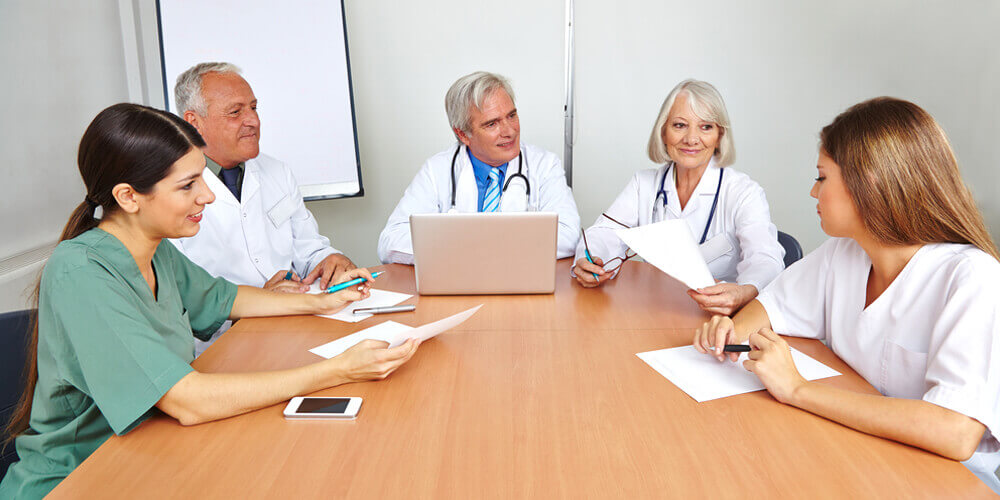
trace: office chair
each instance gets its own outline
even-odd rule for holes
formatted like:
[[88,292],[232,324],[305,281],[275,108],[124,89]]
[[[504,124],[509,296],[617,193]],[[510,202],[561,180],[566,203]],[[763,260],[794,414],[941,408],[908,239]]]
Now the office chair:
[[[33,310],[22,310],[0,314],[0,429],[5,427],[11,417],[23,391],[23,370],[25,363],[26,349],[32,316],[37,311]],[[0,479],[4,476],[9,466],[18,460],[12,441],[5,447],[1,444],[8,437],[0,431]]]
[[802,247],[796,239],[790,235],[778,230],[777,239],[785,251],[784,262],[786,268],[803,257]]

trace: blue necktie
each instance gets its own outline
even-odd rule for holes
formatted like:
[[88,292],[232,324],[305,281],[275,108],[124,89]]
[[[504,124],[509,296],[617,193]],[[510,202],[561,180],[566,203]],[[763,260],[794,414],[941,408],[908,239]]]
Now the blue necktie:
[[223,168],[221,172],[223,181],[226,186],[232,193],[239,202],[240,199],[240,193],[237,184],[238,178],[241,170],[237,167],[227,169]]
[[501,192],[501,189],[499,185],[499,168],[493,166],[489,173],[489,182],[484,199],[483,208],[482,212],[495,212],[498,210]]

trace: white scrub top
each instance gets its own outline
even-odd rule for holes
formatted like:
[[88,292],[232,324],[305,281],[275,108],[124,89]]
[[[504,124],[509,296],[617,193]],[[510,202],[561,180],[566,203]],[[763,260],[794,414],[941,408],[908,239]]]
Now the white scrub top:
[[868,308],[864,307],[871,261],[861,247],[852,239],[832,238],[779,276],[757,298],[766,310],[773,330],[780,334],[826,340],[832,350],[885,396],[927,401],[978,420],[987,427],[976,453],[965,465],[999,493],[1000,483],[994,473],[1000,462],[1000,443],[996,437],[1000,429],[1000,262],[970,244],[930,244],[922,246],[886,290]]
[[[636,173],[606,212],[616,220],[631,227],[680,218],[687,222],[695,242],[699,242],[705,229],[719,182],[719,175],[723,175],[716,212],[708,229],[706,240],[699,248],[716,280],[753,285],[760,291],[784,269],[784,250],[777,240],[777,229],[771,221],[768,203],[763,188],[747,175],[730,167],[719,168],[713,159],[704,173],[685,207],[681,209],[674,175],[677,168],[671,168],[669,176],[664,185],[667,201],[666,210],[661,206],[656,210],[660,218],[654,217],[654,206],[662,204],[662,198],[656,199],[660,181],[669,164],[656,169],[646,169]],[[616,257],[624,257],[627,247],[614,232],[621,227],[601,214],[592,226],[586,230],[587,241],[592,257],[598,257],[605,262]],[[575,261],[586,257],[582,238],[577,247]]]
[[[378,256],[382,263],[414,264],[409,221],[410,214],[444,213],[451,210],[451,198],[452,158],[455,158],[455,174],[456,184],[455,211],[465,213],[478,212],[478,190],[472,165],[465,148],[457,143],[428,159],[422,166],[388,219],[378,241]],[[520,179],[513,180],[501,196],[499,212],[521,212],[528,211],[553,212],[558,214],[557,242],[557,258],[573,256],[580,234],[580,220],[573,194],[567,184],[561,161],[555,154],[538,147],[522,142],[523,172],[530,184],[530,196]],[[506,178],[510,179],[518,170],[518,158],[508,163]],[[461,148],[460,154],[455,156],[456,148]]]

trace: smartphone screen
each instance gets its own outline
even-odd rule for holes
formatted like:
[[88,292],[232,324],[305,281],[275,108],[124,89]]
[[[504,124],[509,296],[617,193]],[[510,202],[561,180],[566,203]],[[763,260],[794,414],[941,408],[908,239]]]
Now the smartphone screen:
[[318,413],[345,413],[351,398],[304,398],[295,413],[303,414]]

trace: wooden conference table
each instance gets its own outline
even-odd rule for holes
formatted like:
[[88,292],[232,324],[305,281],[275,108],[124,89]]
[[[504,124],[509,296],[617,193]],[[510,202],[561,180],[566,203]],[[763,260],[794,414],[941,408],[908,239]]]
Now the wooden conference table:
[[[324,396],[360,396],[365,399],[357,421],[286,421],[282,415],[284,403],[229,419],[185,428],[167,416],[156,416],[125,436],[111,438],[53,491],[52,498],[391,498],[601,498],[808,497],[841,498],[988,497],[992,492],[960,464],[912,447],[866,435],[776,401],[763,391],[698,404],[634,355],[639,352],[689,344],[693,329],[707,318],[684,293],[684,287],[645,263],[627,262],[619,278],[598,290],[583,289],[568,278],[570,261],[558,263],[557,288],[554,295],[502,296],[412,297],[416,312],[381,316],[351,324],[311,316],[242,320],[193,364],[203,372],[232,372],[289,368],[320,360],[307,349],[388,319],[417,326],[483,303],[484,307],[464,324],[423,344],[410,362],[383,381],[344,385],[315,393]],[[872,394],[875,390],[817,340],[789,339],[793,346],[845,374],[820,382]],[[391,264],[376,284],[379,288],[415,294],[413,269]]]

